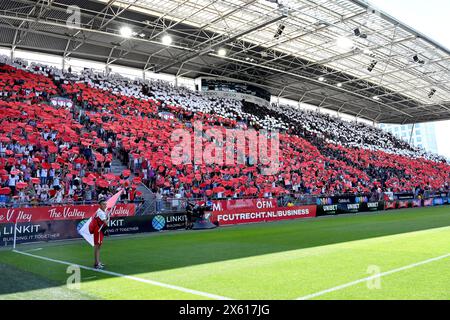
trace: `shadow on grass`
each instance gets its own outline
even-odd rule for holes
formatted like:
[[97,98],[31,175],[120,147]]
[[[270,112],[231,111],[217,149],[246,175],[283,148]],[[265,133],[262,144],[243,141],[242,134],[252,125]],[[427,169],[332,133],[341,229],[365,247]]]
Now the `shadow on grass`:
[[56,299],[54,300],[92,299],[92,298],[78,291],[68,289],[68,287],[60,286],[55,282],[33,273],[21,270],[9,265],[0,264],[0,300],[32,299],[45,300]]
[[[102,256],[110,271],[131,275],[174,269],[197,265],[307,248],[411,232],[449,226],[450,222],[450,207],[440,207],[373,214],[290,221],[220,228],[212,230],[192,232],[177,232],[125,238],[106,239],[102,252]],[[16,253],[0,251],[0,263],[10,264],[19,269],[52,281],[33,282],[28,287],[25,282],[18,286],[10,285],[4,286],[0,280],[0,294],[33,290],[37,287],[51,286],[49,283],[64,284],[68,276],[66,272],[67,266],[31,257],[22,256]],[[45,246],[43,250],[30,253],[87,266],[92,266],[93,255],[92,248],[84,242],[77,241],[76,243],[62,243]],[[99,275],[95,280],[107,278],[112,276],[95,273]],[[14,277],[20,277],[20,273],[14,273]]]

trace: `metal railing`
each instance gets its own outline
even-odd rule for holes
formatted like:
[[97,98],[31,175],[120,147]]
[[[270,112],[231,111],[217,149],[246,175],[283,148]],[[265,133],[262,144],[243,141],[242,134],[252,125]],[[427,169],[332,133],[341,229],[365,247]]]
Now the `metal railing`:
[[[276,199],[278,207],[286,207],[289,205],[297,206],[310,205],[316,205],[319,198],[334,197],[367,197],[369,201],[382,201],[385,193],[367,193],[363,194],[345,193],[343,194],[336,194],[330,195],[323,194],[319,195],[303,194],[293,194],[276,197],[267,197],[263,198],[259,197],[217,198],[200,197],[198,198],[178,198],[163,196],[159,198],[153,193],[149,199],[130,201],[119,201],[118,203],[128,204],[129,203],[136,205],[135,211],[137,215],[149,215],[161,213],[165,213],[185,211],[187,202],[193,203],[202,201],[215,200],[241,200],[258,199],[267,200]],[[0,208],[24,208],[48,206],[81,205],[94,205],[99,202],[93,200],[71,201],[67,200],[59,203],[52,201],[38,202],[34,203],[30,202],[20,202],[16,201],[12,202],[0,203]],[[431,198],[445,193],[450,198],[450,192],[435,192],[423,198]],[[418,199],[415,195],[413,199]],[[407,195],[412,193],[403,193]]]
[[195,203],[197,202],[211,200],[211,201],[220,200],[239,200],[260,199],[267,200],[276,199],[278,207],[287,207],[289,203],[294,206],[315,205],[317,196],[305,196],[303,197],[290,198],[282,197],[279,198],[273,197],[262,198],[256,197],[224,198],[214,198],[210,199],[204,198],[172,198],[164,197],[160,199],[154,199],[154,206],[148,209],[153,212],[149,214],[152,214],[167,212],[174,212],[185,211],[187,202]]

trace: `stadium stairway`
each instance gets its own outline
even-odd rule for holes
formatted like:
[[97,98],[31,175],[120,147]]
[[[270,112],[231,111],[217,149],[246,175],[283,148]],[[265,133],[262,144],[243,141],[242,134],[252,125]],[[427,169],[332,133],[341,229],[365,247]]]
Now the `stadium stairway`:
[[[136,215],[151,214],[156,214],[156,205],[155,196],[153,192],[142,183],[140,183],[137,188],[137,191],[141,192],[144,200],[143,204],[137,207]],[[124,165],[123,165],[119,159],[113,158],[111,165],[111,172],[115,175],[120,176],[124,170],[129,169]],[[136,176],[132,172],[131,176],[131,180]]]

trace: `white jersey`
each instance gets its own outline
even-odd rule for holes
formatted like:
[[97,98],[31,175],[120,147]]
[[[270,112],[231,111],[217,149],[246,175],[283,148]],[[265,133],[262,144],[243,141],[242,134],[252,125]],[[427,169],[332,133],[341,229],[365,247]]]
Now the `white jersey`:
[[100,218],[102,221],[106,221],[107,219],[107,215],[105,211],[103,211],[100,207],[96,212],[95,216]]

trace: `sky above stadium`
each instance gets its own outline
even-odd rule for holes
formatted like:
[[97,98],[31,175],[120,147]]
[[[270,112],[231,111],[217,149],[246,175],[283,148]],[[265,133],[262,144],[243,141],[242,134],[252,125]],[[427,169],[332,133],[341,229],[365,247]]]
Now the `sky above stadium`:
[[[450,21],[449,17],[450,9],[450,0],[368,0],[368,2],[413,28],[441,44],[445,48],[450,49]],[[447,141],[450,136],[450,121],[436,122],[436,127],[438,150],[440,154],[450,158],[450,143]]]

